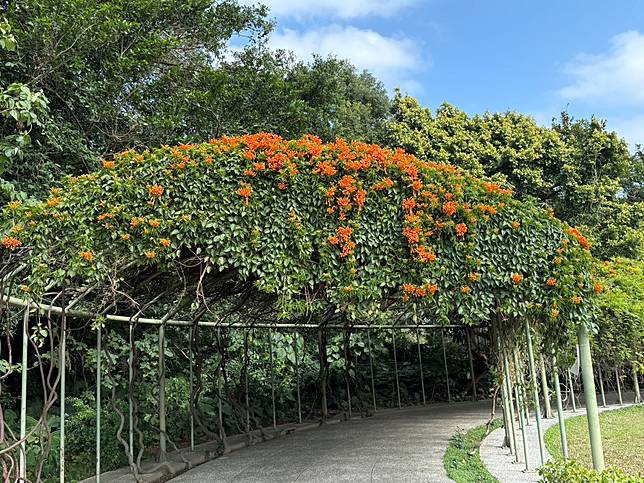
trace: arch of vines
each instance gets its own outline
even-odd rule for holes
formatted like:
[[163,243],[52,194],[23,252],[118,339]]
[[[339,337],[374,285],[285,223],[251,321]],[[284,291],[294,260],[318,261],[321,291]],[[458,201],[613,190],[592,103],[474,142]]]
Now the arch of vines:
[[[141,316],[221,324],[287,321],[293,324],[338,325],[418,323],[500,325],[528,316],[538,321],[552,340],[566,340],[575,324],[591,322],[595,286],[590,276],[592,261],[585,237],[536,206],[514,199],[510,190],[492,182],[475,178],[450,165],[422,161],[399,150],[339,140],[328,145],[311,136],[287,141],[270,133],[217,139],[206,143],[163,147],[142,152],[128,151],[118,154],[93,173],[65,179],[40,203],[9,202],[2,213],[2,300],[19,299],[45,308],[54,303],[90,313],[121,315],[135,320]],[[18,326],[8,303],[4,303],[3,332],[9,342]],[[19,366],[3,348],[7,368],[3,377]],[[68,326],[88,323],[75,320],[70,310]],[[4,432],[5,443],[12,437]]]

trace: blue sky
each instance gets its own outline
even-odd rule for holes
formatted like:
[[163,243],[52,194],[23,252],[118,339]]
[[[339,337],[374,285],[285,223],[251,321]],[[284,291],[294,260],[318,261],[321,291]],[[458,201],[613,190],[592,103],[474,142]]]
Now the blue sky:
[[533,116],[540,123],[549,124],[551,118],[564,108],[576,117],[595,115],[608,121],[608,127],[617,131],[632,145],[644,142],[644,4],[639,0],[620,0],[612,3],[605,0],[524,2],[495,0],[327,0],[313,1],[291,0],[263,0],[278,25],[270,40],[272,47],[289,49],[306,61],[314,53],[347,58],[359,67],[370,70],[392,91],[396,87],[418,98],[423,105],[434,109],[445,100],[472,114],[493,111],[516,110]]

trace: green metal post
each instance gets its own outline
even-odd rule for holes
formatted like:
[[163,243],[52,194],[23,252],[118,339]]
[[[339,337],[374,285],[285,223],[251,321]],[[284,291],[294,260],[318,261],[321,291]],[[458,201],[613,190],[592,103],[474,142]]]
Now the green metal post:
[[638,404],[642,402],[641,397],[638,375],[635,364],[633,362],[632,365],[632,370],[633,384],[635,393],[634,404]]
[[[223,372],[223,358],[219,364],[217,390],[218,388],[218,416],[220,428],[224,427],[223,426],[223,413],[222,394]],[[217,332],[217,339],[219,345],[222,342],[220,329],[218,327]],[[223,436],[223,434],[219,436]]]
[[419,363],[420,374],[421,386],[422,393],[423,405],[426,405],[426,397],[424,381],[424,376],[422,358],[420,340],[420,335],[418,327],[416,330],[417,344]]
[[160,430],[159,439],[159,462],[165,462],[167,454],[166,435],[166,421],[165,388],[165,325],[159,325],[159,359],[158,363],[159,377],[159,426]]
[[248,344],[249,346],[248,337],[248,331],[245,334],[246,339],[245,354],[245,371],[244,375],[245,395],[246,417],[246,433],[250,433],[250,413],[249,390],[249,380],[248,375],[249,371],[250,359],[248,353]]
[[61,482],[65,482],[65,419],[66,377],[66,315],[63,313],[61,320],[62,327],[61,332],[60,358],[59,362],[60,380],[60,428],[59,432],[60,436],[59,453],[59,478]]
[[596,396],[589,336],[586,328],[583,324],[578,327],[577,333],[580,351],[580,356],[586,413],[589,431],[591,451],[594,469],[599,472],[603,471],[605,468],[604,458]]
[[29,316],[30,305],[28,302],[24,312],[23,322],[22,343],[21,381],[20,419],[20,438],[22,442],[20,446],[19,465],[19,476],[21,481],[26,481],[26,443],[25,439],[26,435],[27,397],[27,377],[28,355],[28,344],[29,338],[28,334]]
[[519,463],[519,458],[516,435],[513,393],[513,389],[510,377],[509,364],[506,351],[503,349],[503,370],[508,394],[508,398],[510,422],[510,429],[515,459],[515,462]]
[[569,387],[569,395],[570,393],[573,408],[573,412],[576,412],[576,399],[574,391],[572,375],[570,369],[568,369],[567,372]]
[[605,391],[604,390],[603,376],[601,368],[601,364],[598,364],[597,367],[598,371],[598,375],[600,386],[600,390],[602,401],[602,407],[606,407]]
[[549,419],[553,418],[553,413],[552,413],[550,393],[548,385],[547,376],[543,354],[540,358],[540,376],[543,394],[545,412],[545,418]]
[[515,398],[517,402],[517,409],[521,430],[523,451],[524,455],[525,471],[529,471],[529,457],[527,443],[527,434],[523,407],[525,402],[521,392],[521,384],[518,376],[519,372],[519,368],[517,352],[515,349],[513,355],[516,381],[517,383],[514,388],[515,394]]
[[299,369],[298,346],[298,334],[297,330],[294,334],[294,353],[296,373],[297,393],[298,418],[299,424],[302,424],[301,397],[300,388],[300,373]]
[[349,419],[351,419],[352,415],[351,393],[350,386],[350,374],[348,370],[350,361],[348,355],[348,349],[350,346],[350,332],[344,331],[345,343],[345,373],[347,395],[348,411]]
[[132,321],[130,321],[129,328],[129,346],[128,369],[128,403],[129,407],[128,422],[128,440],[129,444],[130,460],[134,461],[134,425],[133,421],[134,417],[132,396],[130,394],[133,384],[133,354],[134,350],[133,327]]
[[193,333],[193,328],[191,327],[189,331],[189,337],[190,341],[189,346],[189,394],[190,416],[190,445],[191,451],[194,451],[195,441],[194,414],[194,385],[193,362],[193,350],[192,352],[194,334]]
[[568,460],[568,455],[567,436],[565,424],[565,419],[563,409],[559,376],[559,371],[557,366],[556,357],[553,350],[553,355],[552,360],[556,399],[558,419],[562,450],[562,454],[564,461]]
[[501,387],[503,406],[504,429],[505,435],[504,446],[506,442],[511,454],[514,454],[513,440],[511,432],[512,425],[512,421],[510,413],[510,404],[508,396],[508,389],[505,374],[504,361],[501,353],[499,353],[501,360],[502,368],[501,379]]
[[474,366],[472,349],[471,336],[471,331],[470,327],[465,329],[467,341],[468,354],[470,367],[470,373],[472,381],[472,397],[473,401],[477,401],[477,395],[476,380]]
[[526,317],[525,322],[525,328],[527,341],[529,369],[530,373],[534,396],[535,410],[535,414],[539,444],[541,466],[545,461],[545,450],[542,427],[540,403],[539,400],[539,394],[536,373],[530,326],[528,319]]
[[371,377],[371,385],[374,413],[377,411],[376,398],[375,388],[374,373],[373,365],[372,348],[371,342],[370,333],[369,329],[367,329],[367,334],[369,350],[370,373]]
[[397,395],[398,407],[401,408],[400,388],[399,385],[398,368],[396,350],[396,344],[395,329],[392,329],[393,352],[394,361],[395,377],[396,389]]
[[442,346],[443,352],[444,366],[446,378],[446,382],[448,399],[448,403],[451,403],[451,395],[449,379],[449,374],[447,361],[446,350],[446,345],[445,340],[444,331],[442,328],[441,330]]
[[100,483],[101,465],[101,412],[102,408],[101,399],[101,353],[102,331],[99,326],[97,329],[96,343],[97,347],[97,352],[96,383],[96,473],[96,483]]
[[621,389],[621,376],[617,366],[615,366],[615,372],[617,388],[619,401],[619,405],[621,406],[623,405],[623,401]]
[[276,429],[276,413],[275,390],[275,371],[273,355],[273,343],[272,341],[273,337],[273,333],[272,329],[269,329],[269,349],[270,357],[271,379],[271,392],[272,412],[273,428]]

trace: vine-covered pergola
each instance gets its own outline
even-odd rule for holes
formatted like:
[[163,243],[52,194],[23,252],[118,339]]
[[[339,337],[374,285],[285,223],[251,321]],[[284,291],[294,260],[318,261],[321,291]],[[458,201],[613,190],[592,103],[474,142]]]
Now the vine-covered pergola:
[[[96,405],[101,405],[101,343],[108,332],[123,324],[129,327],[128,382],[129,438],[119,436],[135,474],[140,471],[141,452],[134,454],[136,400],[133,395],[136,367],[135,327],[154,324],[159,331],[159,459],[165,458],[164,334],[167,326],[184,327],[189,333],[191,388],[191,428],[201,418],[196,407],[199,391],[193,388],[193,357],[210,350],[226,351],[223,343],[214,348],[200,345],[200,331],[213,328],[220,339],[225,331],[261,328],[271,331],[316,331],[319,338],[321,418],[326,419],[327,336],[330,330],[344,331],[347,341],[353,332],[374,329],[424,331],[449,327],[478,327],[489,332],[498,356],[504,413],[509,443],[513,448],[515,408],[523,419],[529,391],[533,396],[540,436],[539,393],[536,382],[533,344],[552,356],[578,334],[595,467],[603,468],[588,332],[593,322],[594,293],[600,289],[591,277],[592,258],[585,237],[530,202],[517,200],[500,183],[475,178],[450,165],[422,161],[404,152],[361,143],[323,143],[311,135],[292,141],[266,133],[118,154],[90,174],[62,179],[49,198],[37,203],[10,202],[2,214],[2,287],[4,380],[11,372],[21,371],[21,427],[0,433],[1,454],[5,474],[27,475],[24,455],[28,353],[37,356],[46,344],[53,353],[48,374],[41,373],[45,395],[40,427],[46,427],[48,411],[58,400],[61,414],[61,453],[64,457],[65,343],[68,331],[91,322],[96,331],[98,361]],[[526,350],[531,392],[517,374],[524,361],[522,347]],[[12,339],[21,331],[21,359],[11,352]],[[224,438],[220,416],[213,438]],[[97,439],[97,470],[100,474],[100,435]],[[248,398],[238,404],[248,413]],[[558,410],[561,419],[561,402],[557,383]]]

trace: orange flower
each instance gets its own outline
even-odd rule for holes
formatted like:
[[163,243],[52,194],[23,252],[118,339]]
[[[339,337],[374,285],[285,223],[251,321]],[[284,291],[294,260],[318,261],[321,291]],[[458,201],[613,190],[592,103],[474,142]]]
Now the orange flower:
[[244,176],[249,177],[256,177],[257,175],[257,174],[254,170],[249,168],[250,169],[245,170],[244,172]]
[[512,221],[512,227],[515,229],[519,229],[521,225],[521,223],[517,221]]
[[339,238],[336,236],[329,236],[328,239],[329,243],[333,245],[338,245],[340,242]]
[[427,287],[427,291],[432,295],[434,295],[438,290],[438,286],[435,284],[428,284]]
[[411,186],[413,191],[419,191],[422,189],[423,185],[421,181],[419,180],[415,180],[412,184]]
[[583,248],[587,250],[591,249],[591,245],[583,235],[578,230],[574,228],[570,228],[567,232],[571,235],[575,237]]
[[471,292],[471,288],[467,286],[463,286],[462,288],[461,286],[461,292],[464,294],[469,294]]
[[93,253],[90,251],[81,251],[79,254],[80,257],[87,262],[91,262],[93,258]]
[[576,305],[577,305],[581,304],[582,300],[583,299],[579,296],[574,296],[571,298],[571,302]]
[[120,235],[120,237],[123,241],[127,241],[129,240],[131,235],[128,233],[124,233]]
[[146,251],[145,253],[145,257],[150,260],[156,258],[156,252],[154,251]]
[[374,190],[378,191],[390,188],[394,185],[393,181],[389,178],[385,178],[380,182],[375,184],[373,187]]
[[23,201],[17,200],[10,202],[7,204],[7,208],[11,210],[15,210],[21,206]]
[[141,222],[142,224],[143,219],[140,217],[133,217],[132,219],[131,217],[130,225],[133,229],[134,228],[138,227]]
[[256,156],[254,152],[249,150],[244,152],[243,157],[248,160],[254,160]]
[[325,192],[325,196],[328,198],[332,198],[334,197],[336,192],[336,188],[334,187],[329,187]]
[[549,286],[555,286],[557,284],[557,280],[553,278],[549,278],[546,283]]
[[11,251],[21,246],[22,246],[22,242],[18,239],[14,237],[10,236],[5,236],[2,240],[2,244],[7,250]]
[[408,243],[412,244],[417,243],[420,241],[420,235],[421,229],[419,228],[415,228],[405,227],[403,231],[404,236],[407,238]]
[[442,209],[442,210],[446,215],[451,216],[455,214],[457,210],[458,207],[457,203],[452,201],[447,201],[449,202],[444,203]]
[[158,228],[159,227],[161,223],[160,220],[156,219],[151,219],[153,220],[149,220],[148,223],[150,226],[154,228]]
[[244,198],[247,205],[249,204],[249,201],[252,194],[252,189],[249,184],[245,183],[235,192],[239,195],[239,196]]
[[524,280],[524,276],[520,274],[513,274],[511,278],[515,284],[519,284],[520,283]]
[[154,185],[148,188],[149,192],[149,195],[153,197],[160,197],[162,196],[164,192],[164,188],[163,187],[156,184],[154,184]]
[[600,283],[595,283],[594,285],[594,289],[595,293],[599,294],[603,292],[604,290],[604,288],[602,284]]
[[345,190],[351,187],[355,183],[355,179],[351,176],[350,175],[346,175],[339,181],[338,185],[341,189]]
[[559,316],[560,312],[558,309],[554,308],[550,310],[550,316],[553,318],[557,318]]
[[282,182],[281,182],[277,184],[279,190],[284,191],[288,188],[288,185],[286,183]]
[[61,201],[60,198],[55,197],[47,200],[46,205],[47,207],[51,208],[56,206],[60,204]]
[[475,282],[479,280],[480,278],[480,274],[472,272],[468,274],[468,278],[471,282]]
[[424,263],[433,262],[438,258],[431,248],[427,248],[421,245],[416,250],[419,260]]
[[406,198],[408,199],[404,199],[402,204],[403,210],[407,211],[411,211],[415,208],[416,204],[415,200],[412,198]]
[[113,169],[115,166],[115,162],[113,161],[102,160],[102,167],[105,169]]
[[159,242],[160,245],[166,248],[170,247],[171,245],[171,241],[168,239],[160,239]]
[[365,203],[366,199],[366,191],[362,189],[358,189],[360,190],[357,190],[354,196],[355,201],[359,209],[362,209]]
[[455,230],[458,237],[464,237],[465,234],[468,230],[467,225],[463,223],[460,223],[455,226]]

